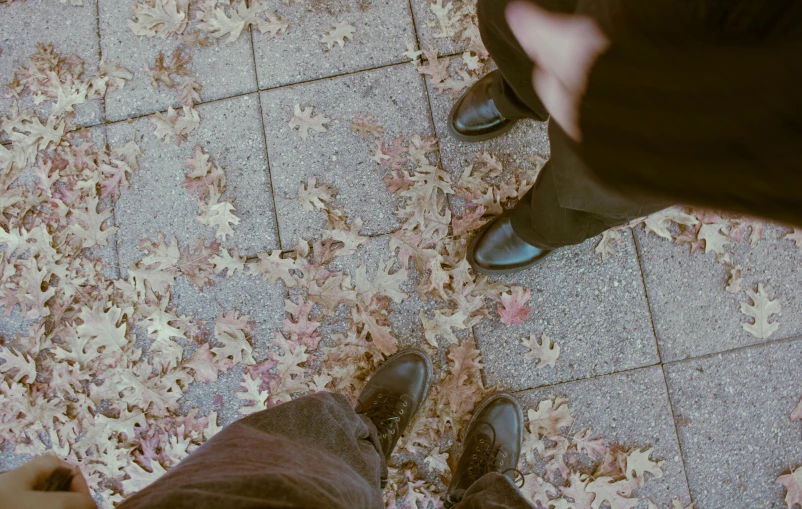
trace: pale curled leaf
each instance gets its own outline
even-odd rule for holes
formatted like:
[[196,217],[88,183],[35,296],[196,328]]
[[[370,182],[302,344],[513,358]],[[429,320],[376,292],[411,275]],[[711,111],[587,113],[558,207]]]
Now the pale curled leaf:
[[313,176],[308,179],[306,183],[301,185],[298,192],[298,198],[301,205],[304,210],[311,211],[318,209],[326,209],[327,205],[332,202],[336,193],[329,184],[325,184],[317,185],[317,178]]
[[297,128],[302,139],[306,140],[308,136],[308,131],[311,130],[318,132],[327,132],[325,125],[331,121],[324,115],[312,116],[313,107],[301,108],[299,104],[294,105],[294,115],[288,125],[293,129]]
[[327,48],[330,49],[336,44],[342,48],[345,43],[345,39],[353,40],[353,36],[356,30],[354,26],[346,22],[336,22],[333,28],[326,32],[321,38],[322,43],[326,44]]
[[435,310],[433,319],[427,318],[425,311],[420,311],[420,316],[425,333],[425,337],[428,343],[436,348],[438,347],[437,336],[441,336],[447,340],[450,344],[457,344],[459,341],[452,330],[452,327],[462,330],[467,328],[466,321],[468,317],[463,311],[455,312],[449,315],[445,315],[441,310]]
[[239,224],[240,220],[234,213],[234,208],[231,203],[223,201],[206,207],[203,213],[197,217],[197,221],[201,223],[216,229],[215,236],[219,239],[224,241],[228,236],[234,233],[232,226]]
[[758,283],[757,292],[750,290],[745,291],[752,301],[751,305],[744,302],[741,303],[741,312],[749,317],[753,318],[753,323],[743,323],[742,325],[745,330],[754,336],[760,339],[766,339],[772,335],[779,327],[779,321],[770,322],[771,315],[781,313],[781,307],[779,299],[771,300],[762,283]]
[[163,39],[171,35],[181,34],[187,26],[187,8],[186,3],[175,0],[146,0],[134,5],[133,10],[136,20],[128,20],[128,25],[135,34],[150,37],[158,36]]
[[555,366],[560,354],[560,347],[552,341],[550,337],[544,334],[539,341],[533,332],[528,339],[522,339],[522,344],[530,350],[525,355],[525,359],[530,361],[535,360],[539,361],[537,365],[538,368],[547,366],[551,367]]
[[787,504],[788,509],[794,508],[795,504],[799,504],[802,508],[802,467],[800,467],[790,473],[779,477],[777,481],[785,487],[786,491],[785,501]]

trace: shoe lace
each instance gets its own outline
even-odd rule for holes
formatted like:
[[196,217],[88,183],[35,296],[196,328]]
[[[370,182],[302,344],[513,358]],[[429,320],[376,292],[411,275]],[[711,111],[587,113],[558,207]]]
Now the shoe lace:
[[[511,471],[517,474],[516,479],[520,479],[519,489],[524,487],[525,481],[524,474],[516,468],[509,468],[502,470],[503,466],[507,459],[507,452],[503,450],[503,446],[496,446],[495,441],[495,430],[491,428],[492,436],[484,435],[479,436],[476,448],[472,451],[464,451],[464,454],[471,454],[466,477],[467,482],[464,486],[470,486],[480,478],[486,474],[492,472],[497,472],[503,475]],[[452,495],[446,495],[444,502],[444,508],[449,509],[461,501],[464,494],[465,488]]]
[[492,436],[484,436],[480,435],[475,449],[471,454],[468,469],[468,479],[471,484],[486,474],[492,472],[497,472],[503,475],[511,471],[517,474],[521,482],[519,488],[524,487],[524,475],[517,469],[512,467],[502,470],[504,465],[508,458],[508,452],[504,450],[503,446],[497,446],[495,442],[495,430],[491,428]]
[[400,397],[388,394],[378,394],[373,403],[361,413],[371,419],[380,434],[381,438],[386,439],[388,435],[392,436],[399,433],[399,422],[402,416],[406,411],[408,406],[408,402]]

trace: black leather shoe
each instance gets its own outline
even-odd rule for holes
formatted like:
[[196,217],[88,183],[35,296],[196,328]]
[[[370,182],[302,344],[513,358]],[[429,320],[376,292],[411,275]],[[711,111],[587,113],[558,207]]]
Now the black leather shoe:
[[500,275],[518,272],[534,265],[551,252],[528,244],[515,233],[510,222],[511,211],[509,211],[496,218],[478,232],[468,247],[467,258],[471,266],[479,273],[490,275]]
[[482,476],[491,472],[501,473],[514,481],[517,473],[522,481],[523,475],[516,469],[522,446],[524,419],[520,403],[512,395],[500,393],[488,397],[478,406],[467,428],[463,451],[448,488],[446,498],[447,507],[460,501],[469,487]]
[[369,379],[360,396],[355,412],[369,417],[377,428],[385,457],[389,458],[400,436],[424,401],[429,390],[433,371],[431,359],[425,352],[415,349],[409,349],[400,352],[389,358]]
[[473,85],[460,97],[452,108],[449,119],[449,128],[453,136],[461,141],[474,142],[490,139],[502,135],[513,127],[515,120],[506,119],[497,109],[491,94],[491,88],[493,81],[493,74],[499,71],[493,71],[482,78]]

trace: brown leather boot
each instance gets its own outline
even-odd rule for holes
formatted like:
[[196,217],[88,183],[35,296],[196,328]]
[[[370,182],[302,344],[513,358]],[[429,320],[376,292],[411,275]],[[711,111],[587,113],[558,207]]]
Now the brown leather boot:
[[392,356],[370,377],[360,396],[355,410],[357,414],[363,414],[371,420],[377,428],[385,457],[389,458],[398,440],[427,396],[431,382],[433,370],[431,359],[425,352],[415,349],[407,349]]
[[520,472],[516,469],[522,446],[524,422],[522,407],[513,396],[505,393],[490,395],[477,407],[466,431],[463,451],[447,491],[446,500],[446,508],[461,501],[467,489],[476,481],[487,473],[496,472],[503,474],[514,480],[514,475]]

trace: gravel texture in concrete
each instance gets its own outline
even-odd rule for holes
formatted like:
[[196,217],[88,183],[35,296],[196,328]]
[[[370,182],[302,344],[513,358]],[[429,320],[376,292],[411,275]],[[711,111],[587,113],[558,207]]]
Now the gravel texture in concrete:
[[[144,115],[178,105],[176,90],[166,88],[154,89],[147,71],[149,67],[153,67],[159,52],[163,52],[167,61],[172,58],[173,51],[179,47],[191,58],[190,71],[202,86],[200,94],[203,101],[207,101],[256,91],[256,80],[250,34],[246,29],[235,42],[216,41],[211,46],[187,49],[175,35],[166,38],[138,36],[128,27],[128,19],[135,19],[132,8],[139,0],[99,0],[100,32],[103,55],[108,60],[120,59],[135,76],[122,90],[109,94],[106,98],[106,118],[112,121],[140,115]],[[184,33],[191,33],[195,24],[194,20]]]
[[[258,30],[254,30],[254,51],[260,90],[268,88],[402,62],[406,60],[403,55],[406,43],[416,43],[412,20],[407,2],[395,0],[318,0],[309,2],[291,2],[289,7],[276,2],[276,12],[290,22],[286,32],[271,38],[259,34]],[[338,23],[348,23],[355,29],[351,39],[345,39],[343,48],[336,44],[330,48],[320,39]]]
[[643,500],[638,509],[647,508],[646,500],[651,499],[660,507],[670,507],[672,498],[678,497],[687,504],[689,500],[688,488],[662,369],[656,366],[551,387],[517,393],[525,409],[535,408],[540,401],[564,395],[576,419],[572,428],[573,433],[584,428],[591,428],[595,437],[603,437],[611,444],[619,444],[627,448],[639,448],[654,447],[652,458],[664,461],[662,468],[664,477],[656,478],[647,473],[647,483],[635,492]]
[[[96,0],[85,0],[83,6],[74,6],[46,0],[29,0],[0,6],[0,60],[0,116],[7,114],[15,99],[7,97],[5,85],[11,82],[17,69],[28,65],[28,59],[37,49],[37,43],[52,43],[55,51],[63,57],[76,55],[84,61],[84,77],[96,75],[100,59],[100,49],[97,34],[97,9]],[[101,123],[103,119],[103,101],[91,100],[75,106],[74,126],[85,126]],[[41,118],[47,118],[51,113],[54,101],[48,100],[37,106],[26,93],[26,99],[20,103],[20,107],[33,108]],[[32,32],[48,35],[44,37],[31,37]]]
[[[423,81],[410,64],[396,66],[263,92],[261,96],[282,246],[286,249],[294,245],[299,237],[309,238],[326,224],[324,212],[318,210],[305,211],[298,202],[298,189],[311,177],[315,177],[318,184],[332,184],[339,192],[334,204],[344,209],[351,219],[358,217],[364,221],[362,234],[373,235],[391,232],[399,226],[392,197],[387,192],[382,178],[387,170],[370,159],[375,141],[360,136],[351,130],[351,123],[356,114],[372,114],[385,128],[384,141],[389,144],[391,137],[410,134],[430,135],[434,133],[430,123]],[[309,131],[307,139],[302,139],[298,130],[289,126],[296,103],[305,108],[313,107],[313,115],[324,115],[330,119],[326,132]]]
[[770,224],[764,232],[763,239],[752,245],[746,240],[728,247],[733,262],[743,269],[742,291],[735,293],[724,291],[730,270],[716,261],[714,253],[698,252],[690,255],[688,247],[674,244],[653,234],[646,235],[642,228],[636,228],[636,237],[640,250],[646,287],[661,355],[664,362],[712,353],[764,342],[743,329],[742,324],[752,321],[739,310],[742,302],[753,304],[744,290],[756,291],[759,283],[763,284],[771,299],[779,299],[782,310],[781,315],[773,315],[770,321],[779,323],[779,328],[767,340],[772,341],[802,334],[802,274],[799,269],[802,259],[802,251],[789,240],[783,238],[791,229]]
[[181,244],[202,237],[210,241],[215,238],[214,230],[198,222],[198,198],[181,186],[188,169],[183,161],[193,156],[195,145],[199,146],[223,168],[227,179],[227,188],[221,199],[232,202],[240,222],[222,245],[229,247],[238,246],[242,255],[252,255],[277,248],[278,241],[257,95],[253,94],[198,106],[201,123],[199,130],[191,134],[186,142],[179,146],[172,142],[165,142],[155,137],[153,124],[148,117],[107,126],[111,146],[135,140],[146,155],[140,159],[140,171],[133,175],[130,189],[122,194],[115,211],[119,227],[118,242],[121,265],[126,267],[143,256],[137,247],[140,237],[147,236],[153,238],[161,231],[169,238],[174,235]]
[[802,340],[796,339],[788,342],[773,343],[666,365],[665,370],[691,492],[698,507],[709,509],[754,508],[786,508],[784,488],[775,480],[802,462],[802,424],[791,421],[789,417],[802,395],[802,371],[798,367],[798,361],[802,356]]
[[[484,355],[488,383],[516,390],[531,388],[655,364],[659,361],[634,245],[630,233],[625,232],[615,254],[603,262],[592,250],[598,238],[579,245],[555,251],[533,268],[515,275],[503,277],[503,281],[517,284],[532,291],[532,297],[528,304],[532,309],[528,319],[521,325],[503,325],[497,319],[484,321],[474,328]],[[537,368],[534,361],[527,361],[524,357],[528,349],[520,343],[532,334],[539,338],[546,333],[560,348],[560,355],[554,368],[546,366]]]
[[[462,142],[453,137],[448,129],[449,115],[458,98],[449,92],[438,92],[431,86],[431,78],[426,77],[436,131],[440,140],[440,151],[443,168],[458,177],[467,166],[474,163],[477,154],[485,151],[496,157],[506,169],[520,168],[533,170],[534,166],[530,159],[537,155],[548,159],[550,152],[546,122],[538,122],[528,119],[519,121],[510,131],[499,137],[487,141],[470,143]],[[457,57],[451,57],[450,69],[458,69],[462,67],[461,60]],[[492,65],[487,68],[492,69],[496,66]]]
[[[435,1],[427,0],[411,0],[410,3],[414,17],[418,39],[422,48],[431,48],[437,50],[440,55],[459,53],[465,50],[467,43],[463,41],[455,41],[453,37],[444,37],[442,29],[437,17],[431,9],[431,5],[435,5]],[[442,0],[441,4],[452,13],[456,5],[462,3],[460,0],[456,1],[452,0]]]

